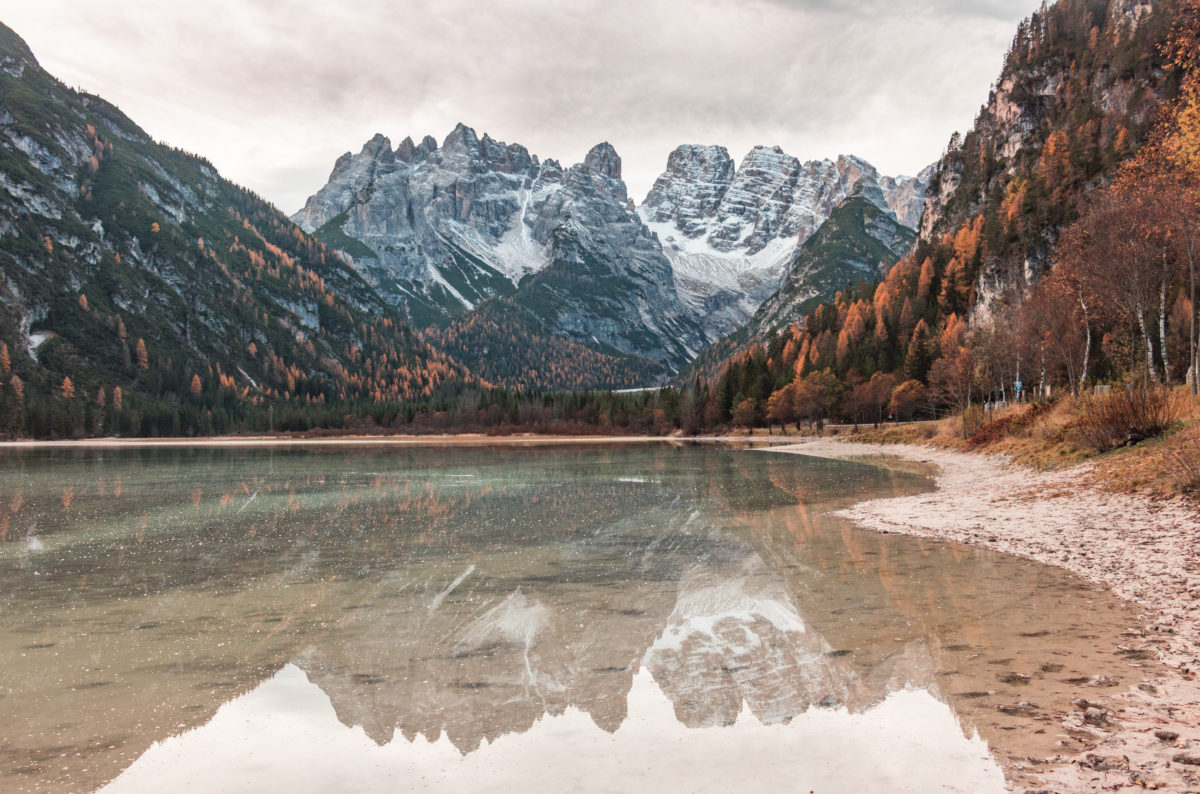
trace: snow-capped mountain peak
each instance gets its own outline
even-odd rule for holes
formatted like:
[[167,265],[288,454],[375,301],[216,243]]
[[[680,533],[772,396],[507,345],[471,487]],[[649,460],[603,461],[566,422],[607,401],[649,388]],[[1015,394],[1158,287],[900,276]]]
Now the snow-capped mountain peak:
[[894,216],[902,225],[915,226],[919,221],[927,179],[881,176],[876,168],[861,158],[844,155],[834,160],[801,161],[777,146],[755,146],[736,168],[723,146],[683,145],[671,153],[666,168],[638,210],[651,230],[655,232],[672,263],[683,298],[705,318],[707,334],[718,339],[742,326],[780,285],[801,247],[846,199],[857,194]]

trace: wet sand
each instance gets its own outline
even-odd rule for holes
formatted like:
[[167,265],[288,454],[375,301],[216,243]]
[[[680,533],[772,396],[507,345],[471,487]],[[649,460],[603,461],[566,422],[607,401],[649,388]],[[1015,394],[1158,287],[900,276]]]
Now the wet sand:
[[[910,446],[884,446],[816,439],[771,450],[831,458],[888,458],[937,466],[937,490],[926,494],[865,502],[839,513],[870,529],[964,542],[1066,568],[1132,602],[1142,611],[1142,629],[1128,632],[1117,649],[1135,666],[1150,658],[1164,662],[1168,671],[1139,686],[1120,692],[1098,686],[1096,702],[1076,701],[1077,710],[1062,718],[1063,754],[1008,764],[1009,787],[1019,791],[1126,791],[1150,789],[1197,790],[1200,786],[1200,684],[1195,677],[1200,658],[1200,513],[1186,503],[1102,492],[1088,484],[1089,466],[1045,473],[1018,466],[1004,458]],[[1065,738],[1091,735],[1083,752]]]

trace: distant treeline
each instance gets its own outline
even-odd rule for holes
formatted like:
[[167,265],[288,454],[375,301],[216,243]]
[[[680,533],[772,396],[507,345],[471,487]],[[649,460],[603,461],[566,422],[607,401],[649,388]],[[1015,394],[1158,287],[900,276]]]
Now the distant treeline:
[[85,398],[68,390],[48,399],[27,399],[7,385],[0,389],[0,436],[11,438],[62,439],[111,436],[148,438],[273,433],[403,433],[426,434],[447,432],[585,434],[668,434],[680,430],[696,433],[704,429],[693,389],[665,388],[631,393],[593,392],[536,393],[473,387],[456,394],[413,401],[355,401],[320,403],[289,401],[248,403],[221,389],[171,392],[172,402],[140,395],[104,394]]
[[[347,434],[524,433],[602,435],[694,435],[780,423],[778,415],[765,413],[767,401],[748,398],[747,394],[761,394],[769,377],[765,367],[756,367],[752,358],[749,366],[733,367],[712,387],[702,381],[683,388],[669,387],[633,392],[590,391],[543,393],[472,387],[458,393],[412,401],[353,401],[324,403],[289,401],[249,403],[221,389],[171,392],[171,401],[116,393],[86,397],[68,390],[48,398],[28,399],[8,386],[0,388],[0,438],[69,439],[110,436],[155,438],[250,434]],[[819,403],[801,402],[796,414],[789,407],[786,421],[812,425],[835,420],[874,422],[888,418],[890,391],[883,393],[882,401],[861,401],[837,388],[836,394],[818,395]],[[919,403],[905,409],[904,418],[933,415],[939,404],[926,401],[923,391]]]

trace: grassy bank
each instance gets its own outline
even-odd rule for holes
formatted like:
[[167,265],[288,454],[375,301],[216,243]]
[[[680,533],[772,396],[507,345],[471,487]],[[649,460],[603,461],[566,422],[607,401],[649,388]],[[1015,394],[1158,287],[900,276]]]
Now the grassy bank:
[[1182,497],[1200,503],[1200,403],[1182,388],[1162,391],[1157,404],[1144,406],[1137,398],[1118,391],[1106,396],[1079,398],[1066,396],[1053,402],[1013,405],[985,414],[976,408],[964,416],[952,416],[939,421],[858,429],[834,428],[826,432],[874,443],[930,445],[946,449],[1008,455],[1018,463],[1041,470],[1062,468],[1089,462],[1096,485],[1122,492],[1147,492],[1163,498]]

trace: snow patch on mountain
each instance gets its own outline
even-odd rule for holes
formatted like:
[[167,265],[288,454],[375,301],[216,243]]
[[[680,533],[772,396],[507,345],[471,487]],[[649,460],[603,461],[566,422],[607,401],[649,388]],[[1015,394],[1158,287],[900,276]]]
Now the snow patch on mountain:
[[919,224],[929,172],[916,177],[883,177],[872,165],[858,157],[803,162],[777,147],[754,147],[737,168],[723,146],[684,145],[671,152],[665,169],[638,210],[645,222],[657,236],[674,269],[681,298],[699,312],[709,339],[720,339],[746,323],[758,307],[780,287],[801,247],[847,198],[859,194],[909,227]]
[[609,143],[594,146],[582,162],[564,170],[555,160],[541,161],[520,145],[502,143],[459,124],[439,147],[430,137],[418,145],[407,139],[394,150],[385,135],[375,135],[356,156],[348,153],[339,158],[326,185],[293,217],[298,224],[353,258],[363,275],[419,327],[444,327],[493,298],[509,299],[536,317],[548,332],[659,363],[672,372],[689,361],[709,341],[676,287],[670,262],[633,208],[621,175],[621,159]]

